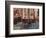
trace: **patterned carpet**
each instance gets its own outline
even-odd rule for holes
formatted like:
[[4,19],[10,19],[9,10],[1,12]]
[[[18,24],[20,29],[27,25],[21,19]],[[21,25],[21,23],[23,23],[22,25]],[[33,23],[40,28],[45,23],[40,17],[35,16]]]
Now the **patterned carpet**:
[[31,23],[31,24],[20,22],[15,25],[14,26],[14,30],[18,30],[21,29],[19,30],[24,29],[39,29],[39,22],[37,20],[35,23]]

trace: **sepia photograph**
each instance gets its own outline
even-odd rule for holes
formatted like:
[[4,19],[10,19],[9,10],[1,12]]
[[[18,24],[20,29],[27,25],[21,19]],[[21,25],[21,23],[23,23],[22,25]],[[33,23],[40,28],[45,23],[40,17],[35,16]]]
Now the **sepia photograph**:
[[13,11],[14,15],[13,16],[14,24],[13,27],[14,25],[13,29],[16,30],[29,29],[39,29],[39,9],[27,8],[13,8]]

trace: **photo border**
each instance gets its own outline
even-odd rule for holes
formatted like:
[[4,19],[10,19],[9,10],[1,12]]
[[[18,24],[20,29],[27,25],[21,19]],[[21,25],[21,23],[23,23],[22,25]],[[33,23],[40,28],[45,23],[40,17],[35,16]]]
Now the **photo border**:
[[[25,36],[34,36],[41,35],[45,35],[45,3],[35,2],[26,2],[14,1],[5,1],[5,37],[12,37]],[[9,28],[10,21],[9,23],[10,16],[10,12],[9,14],[10,8],[10,6],[8,5],[15,4],[17,3],[25,4],[34,5],[40,5],[38,6],[42,5],[43,11],[43,23],[42,21],[43,25],[42,23],[43,27],[43,33],[38,33],[30,34],[32,33],[26,34],[19,34],[9,35],[9,33],[10,29],[9,31],[10,26]]]

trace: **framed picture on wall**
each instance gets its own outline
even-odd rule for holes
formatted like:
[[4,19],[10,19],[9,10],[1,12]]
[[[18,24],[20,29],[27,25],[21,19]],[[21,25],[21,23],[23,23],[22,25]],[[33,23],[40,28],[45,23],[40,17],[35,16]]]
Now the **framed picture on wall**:
[[6,18],[5,16],[6,20],[5,19],[6,23],[5,22],[6,26],[5,24],[6,28],[5,27],[6,31],[5,34],[6,32],[6,37],[12,37],[25,36],[32,36],[36,35],[34,36],[39,35],[45,35],[45,4],[44,3],[36,2],[27,2],[13,1],[5,1],[5,14]]

